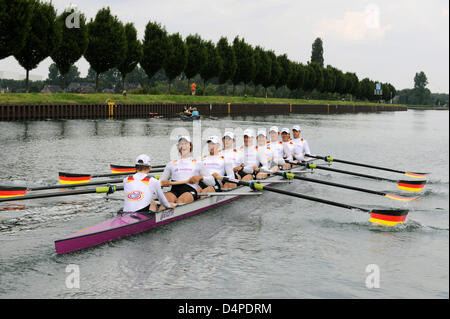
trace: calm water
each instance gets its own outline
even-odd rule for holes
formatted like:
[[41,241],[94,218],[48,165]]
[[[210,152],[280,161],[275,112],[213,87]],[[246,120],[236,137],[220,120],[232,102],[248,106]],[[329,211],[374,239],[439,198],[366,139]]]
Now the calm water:
[[[251,116],[217,120],[203,120],[201,130],[204,139],[218,129],[222,134],[225,128],[239,128],[301,125],[313,153],[389,167],[414,171],[426,171],[432,174],[420,200],[407,204],[378,196],[298,181],[278,187],[363,207],[390,208],[408,207],[410,211],[406,225],[389,231],[369,226],[367,214],[338,208],[272,193],[256,198],[245,198],[214,210],[127,238],[83,251],[57,257],[54,248],[54,241],[85,227],[104,221],[122,206],[119,192],[106,202],[104,195],[86,195],[0,204],[0,298],[449,298],[449,113],[445,111],[411,111],[406,112],[367,114],[277,116],[264,118]],[[19,123],[0,122],[0,184],[36,186],[57,184],[58,171],[88,173],[108,173],[110,163],[132,165],[135,157],[143,152],[152,156],[154,165],[166,163],[169,159],[174,137],[185,130],[192,132],[192,123],[161,119],[137,119],[123,121],[93,120],[47,121]],[[388,192],[403,193],[389,183],[318,171],[312,177]],[[70,289],[66,287],[66,267],[70,264],[78,265],[80,272],[80,288]],[[380,269],[380,288],[366,288],[366,266],[375,263]],[[397,174],[334,163],[333,167],[393,178],[404,178]]]

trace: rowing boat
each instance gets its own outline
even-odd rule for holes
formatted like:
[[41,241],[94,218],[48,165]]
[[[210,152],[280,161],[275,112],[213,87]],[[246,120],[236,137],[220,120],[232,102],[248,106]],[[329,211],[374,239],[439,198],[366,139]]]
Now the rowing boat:
[[[162,225],[197,214],[228,203],[255,192],[248,187],[244,186],[239,187],[219,193],[214,196],[209,196],[184,205],[177,206],[173,209],[169,209],[158,212],[150,212],[120,213],[115,217],[97,225],[83,229],[62,239],[55,241],[55,249],[58,254],[63,254],[87,248],[130,235],[137,234]],[[276,175],[265,178],[264,183],[268,185],[273,185],[284,180],[279,176]],[[305,167],[298,167],[288,171],[292,172],[306,172]]]

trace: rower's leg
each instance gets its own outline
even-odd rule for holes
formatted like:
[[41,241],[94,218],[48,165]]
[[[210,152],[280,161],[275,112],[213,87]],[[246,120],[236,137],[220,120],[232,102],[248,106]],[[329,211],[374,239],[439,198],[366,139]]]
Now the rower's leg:
[[286,170],[291,168],[291,164],[287,163],[284,165],[283,166],[283,170]]
[[199,198],[204,198],[208,196],[206,195],[202,196],[201,193],[206,193],[215,192],[215,190],[213,186],[209,186],[205,188],[200,192],[198,192],[199,197],[200,196]]
[[261,173],[261,172],[257,174],[256,177],[258,179],[264,179],[268,177],[268,174],[266,173]]
[[234,183],[230,183],[229,182],[225,183],[222,187],[224,189],[230,189],[238,187],[236,186],[238,185]]
[[176,195],[170,192],[166,192],[165,194],[166,198],[167,199],[169,203],[176,203],[177,201],[177,197],[175,196]]
[[152,200],[150,206],[149,210],[155,212],[153,211],[157,211],[158,208],[155,200]]
[[191,193],[187,192],[185,192],[179,197],[178,198],[176,201],[177,204],[184,204],[189,203],[194,201],[194,197]]
[[253,180],[253,178],[252,174],[248,174],[246,175],[241,179],[242,181]]

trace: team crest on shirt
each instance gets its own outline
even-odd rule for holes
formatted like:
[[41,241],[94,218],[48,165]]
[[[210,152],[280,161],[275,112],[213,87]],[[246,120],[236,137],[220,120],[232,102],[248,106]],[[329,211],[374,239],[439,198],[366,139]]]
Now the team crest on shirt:
[[134,191],[127,193],[126,196],[127,199],[133,201],[139,201],[143,199],[144,197],[144,193],[140,191]]

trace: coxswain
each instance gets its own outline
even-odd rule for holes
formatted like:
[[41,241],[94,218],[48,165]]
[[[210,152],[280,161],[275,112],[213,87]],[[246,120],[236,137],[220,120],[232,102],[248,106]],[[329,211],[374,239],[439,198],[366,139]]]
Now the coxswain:
[[206,186],[211,186],[215,185],[215,181],[213,177],[202,164],[191,156],[193,146],[189,136],[179,136],[177,143],[178,151],[180,155],[180,158],[169,162],[166,166],[161,177],[161,186],[166,187],[170,186],[169,177],[173,182],[182,181],[186,181],[186,183],[174,185],[172,185],[171,189],[165,194],[167,199],[171,203],[189,203],[197,199],[198,199],[198,184],[201,180]]
[[127,177],[123,179],[124,191],[124,205],[123,212],[137,212],[154,211],[158,210],[157,203],[151,199],[155,196],[160,201],[161,209],[170,208],[174,208],[174,205],[169,203],[165,195],[162,190],[160,181],[148,175],[151,169],[151,161],[148,155],[143,154],[138,156],[135,163],[136,173],[132,176]]

